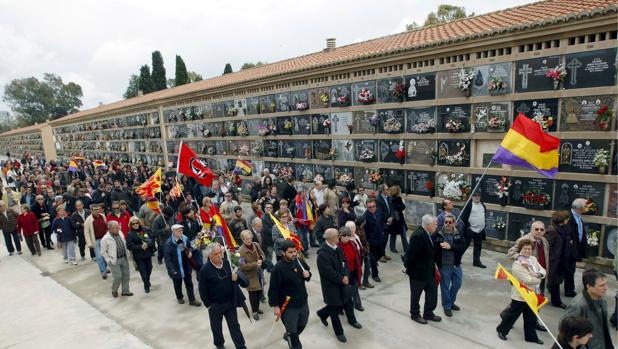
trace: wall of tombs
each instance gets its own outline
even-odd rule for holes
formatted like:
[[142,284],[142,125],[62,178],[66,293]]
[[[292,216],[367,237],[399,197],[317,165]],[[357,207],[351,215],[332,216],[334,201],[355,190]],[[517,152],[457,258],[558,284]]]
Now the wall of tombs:
[[[526,39],[499,40],[452,51],[415,56],[384,58],[379,62],[362,62],[294,80],[284,79],[262,87],[236,86],[237,90],[221,94],[156,103],[70,122],[52,122],[57,158],[66,160],[77,154],[103,159],[120,158],[123,163],[158,165],[174,162],[181,140],[203,156],[214,169],[231,169],[238,157],[252,161],[256,173],[266,168],[281,176],[293,175],[299,181],[311,183],[317,174],[343,185],[351,181],[373,190],[381,182],[400,185],[406,200],[406,217],[409,224],[416,225],[424,213],[436,213],[443,198],[450,197],[461,205],[485,168],[516,115],[520,112],[542,124],[547,131],[561,139],[559,175],[554,179],[543,178],[534,171],[491,164],[481,184],[483,198],[489,210],[487,235],[495,243],[514,240],[526,233],[534,219],[548,222],[553,210],[567,209],[576,196],[589,199],[591,209],[584,221],[587,232],[598,239],[598,245],[590,248],[589,254],[602,263],[613,256],[611,249],[618,233],[617,140],[615,114],[618,89],[616,85],[617,41],[615,28],[594,28],[591,22],[587,28],[578,28],[577,32],[555,34],[551,31]],[[557,84],[544,73],[562,63],[568,72],[565,80]],[[462,70],[471,77],[471,88],[463,92],[459,87]],[[497,189],[501,182],[511,183],[507,193],[501,198]],[[245,192],[252,178],[245,178],[242,185]]]

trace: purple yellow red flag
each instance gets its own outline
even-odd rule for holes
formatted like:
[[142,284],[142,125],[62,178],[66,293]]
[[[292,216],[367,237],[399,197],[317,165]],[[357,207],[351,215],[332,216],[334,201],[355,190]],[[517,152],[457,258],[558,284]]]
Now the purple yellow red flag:
[[225,221],[220,214],[220,213],[214,204],[210,209],[210,214],[212,222],[216,230],[217,234],[221,236],[225,241],[226,246],[229,251],[234,252],[238,246],[227,225]]
[[76,162],[77,161],[71,160],[69,163],[68,167],[68,171],[75,172],[78,170],[78,166]]
[[537,294],[532,290],[518,280],[510,273],[499,263],[495,275],[495,279],[505,280],[509,280],[513,286],[517,290],[533,312],[536,314],[538,314],[540,308],[544,306],[548,301],[547,299],[542,296]]
[[295,244],[297,251],[303,251],[304,249],[301,242],[299,237],[294,233],[293,233],[286,227],[271,213],[269,213],[270,216],[272,220],[285,239],[291,241]]
[[141,197],[146,199],[150,198],[155,197],[155,194],[161,192],[161,168],[158,168],[152,176],[144,183],[138,187],[135,191]]
[[245,175],[250,175],[252,172],[252,166],[251,162],[243,160],[239,158],[236,163],[235,167],[234,172],[239,173],[241,173]]

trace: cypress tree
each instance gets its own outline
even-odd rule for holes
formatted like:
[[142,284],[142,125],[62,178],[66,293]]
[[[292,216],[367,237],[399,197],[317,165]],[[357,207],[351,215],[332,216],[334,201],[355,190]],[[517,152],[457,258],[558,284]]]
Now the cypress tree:
[[164,65],[163,59],[161,54],[159,50],[152,52],[152,80],[154,84],[156,91],[166,89],[167,87],[166,71]]
[[155,91],[155,87],[150,73],[150,69],[148,65],[144,65],[140,67],[139,86],[139,90],[143,91],[144,94],[150,93]]
[[224,75],[228,74],[233,72],[233,71],[232,67],[230,63],[227,63],[225,66],[223,74]]
[[176,61],[175,82],[175,86],[180,86],[186,84],[190,82],[187,70],[185,64],[180,55],[176,55]]

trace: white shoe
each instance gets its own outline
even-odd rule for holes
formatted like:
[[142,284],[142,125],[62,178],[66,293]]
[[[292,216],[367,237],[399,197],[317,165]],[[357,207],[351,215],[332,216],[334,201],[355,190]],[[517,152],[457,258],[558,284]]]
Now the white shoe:
[[79,264],[75,261],[71,261],[71,264],[73,265],[77,265]]

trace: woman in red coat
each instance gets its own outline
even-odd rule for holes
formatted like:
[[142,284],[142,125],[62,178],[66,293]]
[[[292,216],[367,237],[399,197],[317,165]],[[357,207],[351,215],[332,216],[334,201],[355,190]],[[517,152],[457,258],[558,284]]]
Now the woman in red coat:
[[30,251],[33,256],[36,254],[41,255],[41,249],[39,241],[38,236],[37,236],[40,230],[38,219],[36,217],[30,210],[30,206],[26,204],[21,206],[22,212],[18,217],[16,226],[18,234],[22,234]]

